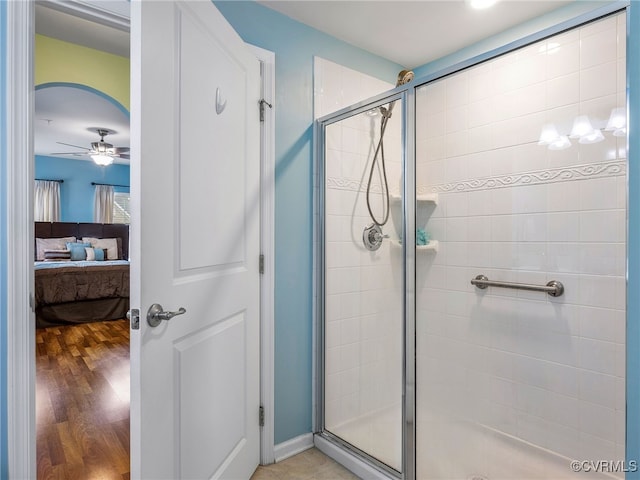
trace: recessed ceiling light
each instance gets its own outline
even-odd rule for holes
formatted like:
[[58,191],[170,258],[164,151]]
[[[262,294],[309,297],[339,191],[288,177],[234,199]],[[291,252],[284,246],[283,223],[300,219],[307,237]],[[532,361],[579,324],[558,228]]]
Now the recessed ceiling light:
[[497,1],[498,0],[468,0],[469,5],[473,8],[476,9],[485,9],[490,7],[494,5]]

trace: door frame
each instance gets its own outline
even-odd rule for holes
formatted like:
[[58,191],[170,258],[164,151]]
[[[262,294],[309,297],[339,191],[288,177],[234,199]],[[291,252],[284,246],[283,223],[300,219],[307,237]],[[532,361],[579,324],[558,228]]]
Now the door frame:
[[275,333],[275,217],[275,93],[275,53],[253,45],[247,44],[261,63],[261,99],[267,102],[262,106],[264,114],[260,128],[261,142],[260,154],[261,162],[261,179],[260,252],[263,257],[263,272],[261,276],[260,290],[260,401],[264,414],[264,423],[260,432],[260,464],[265,465],[275,463],[274,442],[274,367]]
[[34,86],[32,61],[34,53],[34,2],[6,2],[6,15],[7,63],[12,66],[8,71],[6,91],[7,117],[7,172],[6,179],[7,225],[11,225],[12,232],[7,238],[7,262],[7,438],[9,478],[35,478],[36,468],[35,410],[35,316],[30,306],[33,287],[33,202],[32,198],[34,171],[32,120],[34,116],[33,94]]
[[[35,37],[34,20],[34,1],[6,2],[6,50],[8,69],[6,90],[7,148],[6,202],[7,225],[11,225],[11,234],[7,236],[7,267],[7,439],[9,478],[36,478],[35,377],[35,316],[31,307],[33,296],[33,182],[34,174],[33,129],[34,108],[33,99],[34,86],[33,66]],[[264,256],[264,273],[261,277],[260,324],[260,389],[261,403],[265,411],[265,423],[261,431],[261,464],[274,463],[273,387],[274,383],[274,250],[275,168],[275,118],[273,108],[265,108],[264,122],[261,126],[261,252]],[[248,45],[261,62],[263,97],[269,104],[274,105],[275,93],[275,53]],[[99,23],[104,23],[113,18],[110,12],[72,0],[73,10]]]

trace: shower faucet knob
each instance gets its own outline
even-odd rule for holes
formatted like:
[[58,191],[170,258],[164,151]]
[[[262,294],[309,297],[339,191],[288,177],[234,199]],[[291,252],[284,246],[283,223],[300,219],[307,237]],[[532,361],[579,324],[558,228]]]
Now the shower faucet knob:
[[373,251],[379,249],[382,244],[384,238],[389,238],[389,235],[383,234],[381,227],[377,224],[374,223],[364,229],[363,236],[363,241],[364,245],[368,250]]

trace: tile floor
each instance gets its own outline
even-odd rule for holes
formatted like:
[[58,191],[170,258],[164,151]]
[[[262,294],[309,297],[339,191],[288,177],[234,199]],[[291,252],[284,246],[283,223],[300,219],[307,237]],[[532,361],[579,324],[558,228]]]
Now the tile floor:
[[266,466],[260,466],[251,478],[251,480],[356,480],[359,478],[347,470],[339,464],[315,448],[312,448],[278,463]]

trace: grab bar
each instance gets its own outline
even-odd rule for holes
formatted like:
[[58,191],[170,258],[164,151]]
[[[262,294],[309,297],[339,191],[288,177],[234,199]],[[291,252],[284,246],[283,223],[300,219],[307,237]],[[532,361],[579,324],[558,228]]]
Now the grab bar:
[[554,280],[550,281],[545,285],[538,285],[521,283],[505,282],[490,280],[484,275],[478,275],[473,279],[471,280],[471,284],[480,289],[485,289],[491,286],[524,290],[545,292],[551,296],[556,297],[563,295],[564,291],[564,287],[562,283]]

